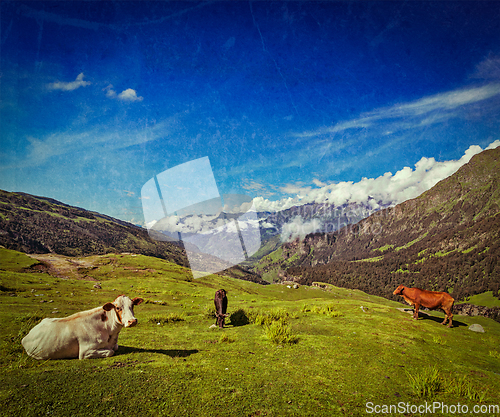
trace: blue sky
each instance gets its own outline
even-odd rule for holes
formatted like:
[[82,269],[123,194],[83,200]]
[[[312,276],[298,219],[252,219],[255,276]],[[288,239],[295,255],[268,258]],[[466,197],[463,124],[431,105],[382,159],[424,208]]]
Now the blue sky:
[[397,202],[416,195],[455,170],[473,155],[500,140],[500,2],[435,1],[411,2],[242,2],[146,2],[116,1],[92,2],[1,2],[0,189],[45,196],[139,224],[143,222],[140,188],[157,173],[208,155],[220,193],[245,193],[277,207],[285,201],[315,201],[327,197],[334,203],[375,194]]

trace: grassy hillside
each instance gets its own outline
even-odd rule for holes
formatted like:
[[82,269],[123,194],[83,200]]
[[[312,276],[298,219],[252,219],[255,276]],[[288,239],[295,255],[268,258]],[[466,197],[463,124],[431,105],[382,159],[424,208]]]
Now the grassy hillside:
[[[15,251],[0,249],[0,363],[3,369],[0,396],[3,416],[96,416],[100,415],[189,416],[321,416],[366,415],[367,405],[418,405],[434,401],[451,404],[483,405],[500,404],[500,323],[480,317],[456,316],[455,327],[450,330],[438,324],[443,313],[434,313],[415,322],[408,313],[397,310],[402,304],[353,290],[337,288],[330,285],[293,288],[286,285],[263,285],[214,275],[194,280],[184,268],[167,261],[140,255],[107,255],[76,259],[89,265],[83,279],[65,279],[36,270],[37,261]],[[147,301],[134,309],[139,325],[121,332],[118,352],[111,358],[80,361],[76,360],[36,361],[28,357],[21,348],[20,339],[41,317],[61,317],[111,301],[119,294],[142,297]],[[226,330],[210,329],[213,294],[220,287],[228,291],[230,320]],[[434,369],[438,373],[438,387],[429,381],[423,385],[436,391],[426,397],[420,396],[409,375],[419,377]],[[486,333],[474,333],[467,329],[473,323],[482,324]],[[410,411],[404,415],[419,415]]]

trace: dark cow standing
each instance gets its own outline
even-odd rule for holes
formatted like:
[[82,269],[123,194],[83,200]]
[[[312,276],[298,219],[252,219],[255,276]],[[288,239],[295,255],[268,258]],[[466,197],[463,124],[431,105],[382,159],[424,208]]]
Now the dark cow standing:
[[216,313],[216,324],[219,328],[223,328],[225,323],[225,317],[227,317],[226,311],[227,311],[228,300],[227,299],[226,292],[223,288],[216,291],[214,301]]
[[395,295],[399,295],[403,297],[407,303],[414,306],[414,311],[413,318],[418,320],[418,315],[419,307],[422,306],[431,309],[440,309],[444,311],[445,315],[445,319],[441,324],[445,324],[449,320],[448,327],[452,327],[452,320],[453,316],[452,311],[454,300],[448,293],[423,290],[418,288],[409,288],[402,285],[399,285],[393,293]]

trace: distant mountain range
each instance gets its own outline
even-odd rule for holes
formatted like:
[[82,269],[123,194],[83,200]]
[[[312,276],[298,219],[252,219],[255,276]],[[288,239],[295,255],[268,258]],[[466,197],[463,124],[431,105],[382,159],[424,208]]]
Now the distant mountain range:
[[[347,225],[356,223],[378,210],[390,206],[369,198],[366,202],[358,203],[348,203],[338,206],[325,203],[313,203],[296,206],[277,212],[266,211],[262,212],[257,212],[255,216],[258,220],[262,244],[260,248],[256,253],[250,254],[248,261],[243,264],[250,266],[263,257],[275,250],[284,242],[299,236],[303,237],[312,232],[333,232]],[[222,211],[215,216],[201,215],[172,216],[171,220],[165,219],[149,230],[150,235],[155,234],[160,240],[162,235],[169,240],[177,240],[179,231],[190,230],[184,235],[197,234],[197,244],[199,251],[206,253],[216,253],[223,251],[227,257],[232,245],[221,243],[223,240],[217,235],[226,231],[220,226],[230,219],[237,219],[241,228],[245,228],[244,212],[238,213],[227,213]],[[248,228],[254,227],[253,220],[248,219]],[[214,245],[221,246],[214,249]]]
[[[382,206],[371,199],[363,203],[349,204],[338,207],[325,204],[311,204],[290,208],[281,212],[257,212],[263,245],[246,263],[225,270],[224,274],[261,283],[284,279],[306,284],[319,281],[393,298],[392,291],[400,284],[450,292],[458,299],[490,290],[498,297],[500,282],[500,147],[477,155],[453,175],[418,197],[393,207]],[[0,191],[0,245],[27,253],[55,253],[70,256],[82,256],[115,252],[137,253],[169,260],[183,266],[189,266],[182,242],[163,233],[160,239],[150,230],[104,215],[68,205],[50,198]],[[221,219],[215,215],[204,225],[214,229]],[[219,260],[214,258],[210,261],[217,266]],[[221,262],[221,270],[228,265]],[[205,245],[213,244],[210,238]]]
[[[153,229],[149,230],[102,214],[71,206],[50,198],[10,192],[0,190],[0,245],[27,253],[54,253],[69,256],[84,256],[114,252],[124,252],[137,253],[169,260],[183,266],[189,265],[184,248],[184,244],[177,239],[177,233]],[[311,204],[290,208],[281,212],[258,212],[262,244],[258,252],[252,255],[244,264],[227,269],[227,263],[216,258],[203,255],[215,269],[225,270],[226,274],[256,282],[267,283],[249,270],[253,264],[282,245],[282,233],[303,233],[304,229],[316,225],[319,230],[332,231],[365,218],[373,211],[373,202],[368,201],[364,204],[348,204],[338,207],[321,204]],[[187,223],[201,224],[205,229],[217,230],[216,226],[224,219],[240,217],[243,213],[219,213],[219,216],[201,216],[193,221],[192,214],[180,220]],[[222,242],[209,232],[205,241],[199,240],[205,245],[197,248],[189,244],[189,248],[195,252],[216,253],[210,246],[215,242]],[[227,244],[222,250],[232,250]],[[300,225],[293,222],[300,218]]]
[[490,290],[498,297],[500,276],[500,148],[482,152],[475,156],[452,176],[444,180],[417,198],[377,212],[355,224],[349,225],[333,233],[314,233],[285,244],[261,259],[254,270],[266,279],[286,279],[305,284],[320,281],[348,288],[355,288],[392,299],[392,291],[400,284],[435,290],[448,290],[458,299]]

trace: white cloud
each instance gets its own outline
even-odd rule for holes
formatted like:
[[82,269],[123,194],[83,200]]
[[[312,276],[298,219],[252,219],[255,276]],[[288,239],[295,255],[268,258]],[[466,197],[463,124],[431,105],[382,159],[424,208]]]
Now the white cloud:
[[[437,162],[434,158],[421,158],[415,165],[414,169],[405,167],[394,174],[388,172],[377,178],[364,178],[356,183],[351,181],[325,185],[316,179],[312,181],[320,188],[304,187],[302,183],[296,186],[290,185],[282,189],[298,194],[294,197],[289,197],[276,201],[270,201],[261,197],[254,198],[251,210],[262,211],[278,211],[309,203],[327,203],[338,206],[348,203],[366,203],[373,210],[379,209],[379,204],[396,204],[418,196],[455,172],[462,166],[469,162],[472,157],[483,150],[480,146],[474,145],[468,148],[460,159],[441,162]],[[154,226],[158,230],[186,233],[214,233],[225,225],[224,219],[216,218],[218,214],[212,216],[200,215],[181,218],[177,216],[170,216],[162,219]],[[304,238],[307,234],[323,229],[323,223],[321,218],[314,218],[306,222],[301,216],[297,216],[283,226],[281,234],[282,241],[289,241],[299,237]],[[257,220],[250,219],[245,222],[239,221],[240,230],[257,227]],[[500,140],[496,140],[485,149],[492,149],[500,146]],[[248,211],[248,202],[239,208],[239,212]],[[226,224],[226,232],[236,232],[237,230]],[[270,223],[263,223],[262,227],[275,227]]]
[[299,198],[294,198],[288,197],[284,199],[279,200],[271,201],[262,197],[257,197],[253,200],[256,210],[260,212],[269,211],[274,212],[282,210],[285,210],[301,203]]
[[295,184],[288,184],[283,187],[280,187],[280,191],[283,193],[288,194],[298,194],[299,196],[311,192],[312,188],[313,187],[303,187],[303,183],[299,183]]
[[108,86],[103,89],[103,91],[106,91],[106,97],[113,99],[118,99],[124,101],[134,102],[138,102],[143,101],[143,97],[141,96],[137,96],[137,95],[136,91],[130,88],[127,89],[118,94],[116,92],[113,88],[113,84],[109,84]]
[[296,216],[292,221],[282,226],[281,238],[282,242],[293,240],[298,237],[303,238],[308,234],[320,230],[322,227],[322,221],[317,218],[312,219],[311,221],[305,222],[302,217]]
[[78,152],[85,150],[100,153],[104,145],[109,150],[115,150],[155,140],[160,137],[165,137],[171,133],[170,125],[178,118],[174,116],[169,119],[162,121],[150,126],[146,129],[142,126],[129,126],[125,127],[121,125],[98,127],[87,130],[80,130],[73,126],[66,130],[50,134],[40,138],[28,137],[29,145],[26,150],[28,155],[24,153],[17,158],[18,161],[2,168],[21,168],[31,166],[38,166],[44,164],[52,157],[62,155],[74,155]]
[[[422,158],[416,163],[415,168],[405,167],[394,174],[388,172],[377,178],[364,178],[358,182],[348,181],[325,185],[319,188],[303,187],[289,185],[282,190],[287,190],[296,196],[276,201],[265,200],[261,197],[254,199],[254,203],[259,211],[269,210],[274,211],[284,210],[293,206],[311,203],[327,203],[339,206],[348,203],[358,203],[365,202],[371,197],[377,202],[385,204],[397,204],[416,197],[431,188],[439,182],[453,174],[462,166],[469,162],[472,157],[483,150],[480,146],[474,145],[468,148],[459,160],[454,160],[439,162],[432,158]],[[485,149],[493,149],[500,146],[500,140],[495,140]],[[322,183],[313,181],[317,185]]]
[[123,101],[129,101],[133,102],[138,101],[142,101],[144,97],[140,96],[137,96],[137,95],[136,91],[130,88],[128,88],[118,95],[118,98]]
[[269,187],[268,187],[261,183],[251,180],[245,179],[242,184],[241,187],[246,190],[256,194],[259,194],[263,196],[271,196],[275,194],[274,192],[269,190]]
[[432,124],[441,123],[446,120],[458,116],[454,111],[464,106],[480,102],[500,95],[500,84],[493,82],[483,86],[463,88],[426,97],[407,103],[396,104],[390,107],[381,108],[365,113],[356,119],[341,122],[334,126],[320,128],[316,130],[293,134],[294,137],[308,138],[334,134],[353,129],[364,129],[377,127],[378,123],[385,122],[383,129],[385,133],[392,133],[417,127],[424,127]]
[[500,146],[500,140],[496,140],[490,144],[486,149],[487,150],[495,149]]
[[[326,165],[324,173],[341,173],[359,163],[359,155],[350,156],[352,152],[345,154],[345,149],[357,149],[364,144],[370,147],[371,155],[365,154],[371,158],[388,151],[401,143],[420,139],[433,128],[443,126],[451,120],[460,118],[464,120],[477,113],[479,106],[487,109],[498,108],[500,95],[500,83],[494,80],[497,66],[500,70],[500,58],[491,57],[481,66],[489,68],[482,71],[485,78],[487,70],[490,82],[484,85],[477,85],[439,93],[408,102],[399,103],[388,107],[383,107],[362,114],[354,119],[340,121],[332,126],[324,126],[311,130],[290,133],[287,138],[305,142],[307,147],[295,147],[277,158],[274,152],[268,158],[250,162],[233,170],[238,172],[259,171],[267,171],[271,167],[275,169],[297,168],[320,162],[331,157],[335,160],[335,164]],[[276,160],[281,161],[278,168]]]
[[319,187],[322,187],[327,185],[328,184],[324,183],[317,179],[314,179],[312,180],[315,185]]
[[91,84],[91,82],[85,81],[83,81],[84,75],[83,73],[80,73],[77,77],[75,81],[69,82],[62,82],[58,81],[53,83],[48,84],[48,89],[51,90],[72,91],[78,89],[79,87],[83,87],[87,86]]
[[476,66],[475,71],[471,77],[471,78],[482,79],[491,79],[500,80],[500,56],[496,56],[491,54]]
[[111,98],[116,98],[117,94],[116,93],[113,89],[113,85],[111,84],[109,84],[105,89],[104,87],[103,91],[106,91],[106,97]]

